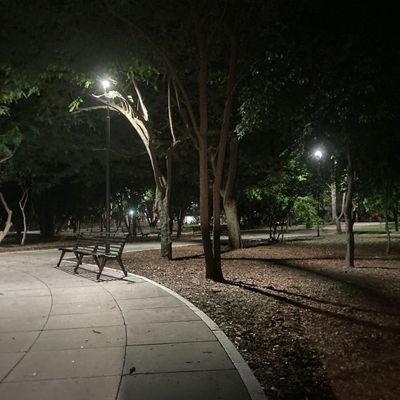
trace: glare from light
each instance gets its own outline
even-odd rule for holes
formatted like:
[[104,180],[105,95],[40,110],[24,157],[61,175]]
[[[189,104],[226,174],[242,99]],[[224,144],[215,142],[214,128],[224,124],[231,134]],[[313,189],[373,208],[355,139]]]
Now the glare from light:
[[135,212],[134,209],[130,209],[128,212],[131,217],[133,217]]
[[102,80],[101,83],[105,91],[109,88],[111,84],[109,80],[105,79],[106,80]]
[[321,159],[323,155],[323,154],[321,150],[317,149],[314,153],[314,156],[316,160],[321,160]]

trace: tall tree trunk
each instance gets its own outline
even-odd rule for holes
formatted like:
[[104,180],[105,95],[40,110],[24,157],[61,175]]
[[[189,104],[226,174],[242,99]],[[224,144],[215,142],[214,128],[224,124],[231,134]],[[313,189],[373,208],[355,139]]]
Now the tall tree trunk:
[[216,280],[223,280],[222,272],[221,268],[220,239],[221,230],[220,226],[221,214],[221,196],[222,182],[227,145],[230,131],[230,127],[233,99],[233,94],[236,77],[237,47],[236,39],[232,36],[231,43],[228,78],[227,83],[227,91],[221,128],[220,133],[220,138],[218,146],[217,160],[214,179],[213,190],[213,245],[215,276]]
[[398,201],[399,200],[395,199],[393,209],[394,222],[395,226],[395,231],[397,232],[399,231],[398,214]]
[[182,233],[182,229],[185,217],[185,209],[182,207],[180,207],[179,210],[177,217],[177,229],[176,238],[178,239],[180,238]]
[[238,249],[243,247],[243,244],[241,234],[241,230],[238,215],[237,203],[236,199],[232,198],[233,199],[224,199],[224,207],[225,215],[227,220],[227,224],[228,234],[230,246],[233,249]]
[[214,261],[212,244],[210,236],[209,196],[208,173],[208,107],[207,103],[208,99],[208,92],[207,88],[208,80],[208,61],[207,46],[203,29],[198,18],[196,10],[194,13],[199,50],[199,73],[198,77],[199,97],[199,163],[200,195],[200,220],[202,239],[206,265],[206,278],[211,279],[216,278],[214,267]]
[[336,181],[334,180],[333,179],[330,183],[329,188],[330,186],[331,202],[331,221],[332,223],[336,223],[337,219],[337,194]]
[[350,139],[351,138],[347,137],[346,146],[347,168],[347,189],[345,209],[344,216],[345,214],[346,234],[346,252],[345,261],[346,265],[350,267],[354,267],[354,251],[355,247],[353,227],[354,222],[353,217],[353,207],[354,185],[354,174],[351,155],[350,143]]
[[228,166],[227,178],[224,189],[222,191],[224,209],[227,222],[228,235],[231,248],[237,249],[242,247],[242,242],[240,226],[238,215],[236,196],[235,186],[237,174],[238,157],[239,149],[239,143],[236,137],[232,137],[230,142]]
[[389,222],[389,193],[389,185],[387,181],[386,181],[384,187],[385,185],[384,194],[384,212],[385,222],[386,242],[386,247],[385,252],[386,256],[389,256],[391,251],[391,236]]
[[205,257],[206,269],[206,278],[213,279],[214,275],[214,261],[213,257],[212,244],[210,236],[210,219],[209,215],[208,176],[208,152],[207,141],[205,144],[202,140],[199,144],[199,163],[200,185],[200,223],[203,247]]
[[346,195],[345,191],[342,195],[341,210],[339,214],[336,218],[336,232],[339,234],[343,233],[342,232],[341,220],[344,214],[345,207],[346,201]]
[[3,205],[5,209],[7,214],[7,218],[4,227],[2,231],[0,231],[0,243],[2,242],[7,235],[13,224],[12,221],[12,210],[9,208],[7,203],[1,191],[0,194],[0,200]]
[[168,197],[158,189],[156,191],[156,206],[159,214],[160,220],[160,228],[161,250],[161,256],[172,260],[172,244],[171,233],[169,227],[169,204]]
[[390,231],[389,222],[388,209],[386,205],[385,204],[385,209],[384,213],[385,217],[385,223],[386,241],[386,247],[385,252],[386,256],[389,256],[391,251],[391,235]]
[[27,232],[27,223],[25,209],[28,200],[29,194],[29,189],[25,189],[19,201],[19,206],[22,214],[23,222],[23,232],[20,245],[21,243],[22,247],[25,243]]

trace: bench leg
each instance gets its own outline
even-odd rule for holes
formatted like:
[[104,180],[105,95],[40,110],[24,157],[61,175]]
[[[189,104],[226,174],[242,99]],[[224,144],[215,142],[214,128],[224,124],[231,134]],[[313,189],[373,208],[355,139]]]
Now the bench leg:
[[117,260],[123,272],[125,277],[128,275],[124,265],[123,264],[121,257],[117,257]]
[[60,257],[58,264],[57,262],[57,267],[60,267],[60,265],[64,256],[66,252],[66,250],[62,250],[61,249],[62,253]]
[[98,257],[100,258],[98,263],[99,269],[99,271],[97,275],[97,280],[99,280],[103,270],[106,263],[107,259],[106,257]]
[[74,269],[74,273],[78,273],[77,272],[78,267],[82,264],[83,254],[79,254],[75,253],[75,255],[77,259],[77,263]]

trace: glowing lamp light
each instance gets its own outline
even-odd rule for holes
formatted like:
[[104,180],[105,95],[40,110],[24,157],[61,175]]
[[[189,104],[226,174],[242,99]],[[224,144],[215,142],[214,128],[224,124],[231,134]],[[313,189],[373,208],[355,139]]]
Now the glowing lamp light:
[[323,155],[322,151],[318,149],[318,150],[315,151],[314,156],[316,159],[317,160],[321,160],[321,159]]
[[111,84],[109,80],[105,79],[106,80],[102,80],[101,83],[105,91],[109,88]]
[[132,209],[131,208],[128,212],[131,217],[135,216],[134,215],[134,210]]

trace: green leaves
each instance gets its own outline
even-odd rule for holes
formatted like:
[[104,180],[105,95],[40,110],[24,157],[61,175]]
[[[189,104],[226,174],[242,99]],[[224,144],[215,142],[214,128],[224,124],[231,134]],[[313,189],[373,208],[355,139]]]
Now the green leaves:
[[14,127],[13,129],[5,133],[0,133],[0,162],[4,161],[13,155],[16,150],[21,143],[22,139],[22,135],[18,127]]
[[69,112],[73,112],[77,110],[78,110],[79,106],[83,103],[84,100],[80,97],[78,97],[71,102],[68,107]]
[[39,87],[36,81],[29,77],[23,72],[14,70],[11,66],[2,64],[0,67],[0,77],[2,84],[0,90],[0,106],[1,108],[0,115],[9,115],[10,110],[9,106],[16,103],[22,99],[26,99],[34,95],[39,95]]

